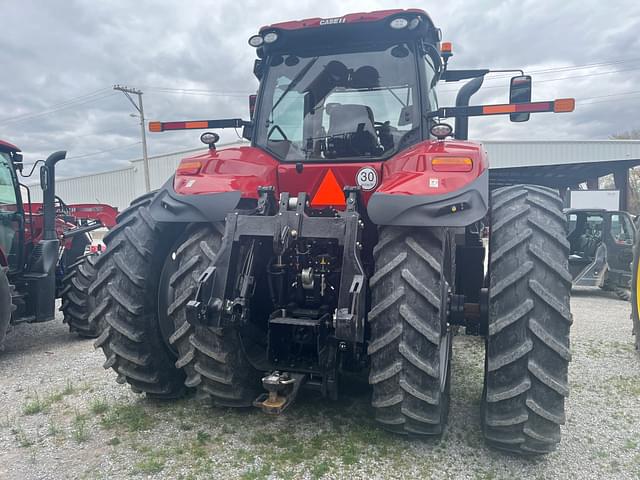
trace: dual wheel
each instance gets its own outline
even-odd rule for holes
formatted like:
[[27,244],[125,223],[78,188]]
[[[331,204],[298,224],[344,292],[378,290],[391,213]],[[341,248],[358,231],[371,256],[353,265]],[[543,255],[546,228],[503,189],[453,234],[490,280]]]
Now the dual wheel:
[[[102,325],[102,332],[96,343],[106,354],[105,368],[114,368],[121,382],[128,382],[134,390],[162,398],[180,396],[186,387],[196,387],[199,394],[223,406],[249,406],[260,391],[260,373],[249,360],[250,353],[237,330],[190,325],[186,320],[186,303],[194,296],[198,277],[214,261],[222,240],[222,225],[191,226],[185,231],[176,231],[174,226],[155,223],[146,207],[153,197],[145,195],[120,215],[117,227],[106,237],[107,251],[99,260],[102,264],[91,287],[97,302],[90,319]],[[560,426],[564,421],[564,398],[568,395],[567,370],[569,359],[569,291],[571,284],[567,263],[568,249],[560,200],[552,190],[540,187],[518,186],[496,190],[492,197],[489,290],[490,301],[481,425],[487,441],[498,448],[534,454],[552,451],[560,440]],[[370,281],[373,303],[369,315],[371,334],[368,349],[375,416],[385,429],[402,434],[435,435],[442,433],[448,415],[452,334],[447,321],[447,299],[452,287],[455,264],[452,241],[446,229],[382,227],[374,253],[377,269]]]
[[[484,387],[481,402],[481,421],[485,439],[495,447],[525,454],[540,454],[553,451],[560,440],[560,425],[565,422],[564,399],[568,396],[569,330],[572,320],[569,305],[571,277],[568,271],[568,245],[561,201],[553,190],[536,186],[513,186],[495,190],[492,199],[489,263],[489,314],[486,344]],[[373,251],[378,269],[371,280],[373,303],[369,316],[372,331],[369,352],[371,359],[370,383],[373,387],[373,404],[377,419],[386,429],[403,434],[440,434],[445,425],[449,402],[451,328],[447,323],[447,298],[455,268],[451,253],[450,241],[445,230],[432,228],[412,229],[388,227],[381,229],[379,242]]]

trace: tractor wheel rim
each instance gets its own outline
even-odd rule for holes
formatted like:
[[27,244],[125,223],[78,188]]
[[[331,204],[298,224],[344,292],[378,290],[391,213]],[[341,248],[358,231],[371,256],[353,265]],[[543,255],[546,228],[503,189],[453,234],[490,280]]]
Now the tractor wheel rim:
[[[439,357],[440,391],[444,392],[446,388],[448,374],[452,337],[452,332],[447,320],[445,310],[447,309],[442,309],[441,336],[439,346]],[[446,304],[449,289],[449,285],[447,281],[443,279],[443,286],[441,296],[441,303],[442,305]]]
[[450,354],[452,340],[451,329],[447,328],[446,332],[443,336],[440,343],[440,392],[445,392],[448,374]]
[[177,271],[178,265],[174,259],[173,248],[167,256],[162,270],[158,287],[157,316],[159,329],[166,348],[177,358],[179,355],[177,349],[169,340],[175,331],[175,327],[172,320],[168,314],[168,308],[175,297],[175,291],[170,284],[170,277]]

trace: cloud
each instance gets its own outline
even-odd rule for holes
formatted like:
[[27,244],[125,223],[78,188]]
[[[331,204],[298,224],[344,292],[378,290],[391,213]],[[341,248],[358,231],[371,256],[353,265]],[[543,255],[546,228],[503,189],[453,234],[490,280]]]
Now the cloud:
[[[158,2],[150,0],[97,2],[93,1],[41,2],[29,0],[3,2],[3,33],[0,37],[0,63],[3,67],[0,94],[0,137],[21,146],[28,163],[58,149],[68,149],[69,160],[59,167],[61,176],[74,176],[116,168],[141,155],[139,118],[129,116],[136,112],[123,95],[110,89],[116,83],[142,88],[147,119],[198,119],[248,116],[248,95],[256,90],[258,84],[252,73],[254,51],[246,40],[263,25],[291,19],[338,16],[348,12],[401,7],[400,2],[327,0],[323,2],[279,1],[276,8],[266,8],[264,1],[220,1]],[[437,3],[416,2],[411,6],[426,8],[447,39],[453,41],[455,54],[450,63],[452,68],[522,68],[534,72],[534,100],[572,96],[578,99],[576,113],[559,115],[533,115],[527,124],[511,124],[504,116],[470,120],[470,136],[481,139],[583,139],[606,138],[612,133],[640,127],[637,117],[640,95],[607,96],[636,91],[640,78],[640,5],[631,0],[619,0],[613,4],[594,0],[561,2],[550,0],[525,0],[483,1],[453,0]],[[197,131],[149,135],[149,153],[153,155],[200,146]],[[508,78],[489,79],[473,102],[506,101]],[[453,104],[455,84],[439,86],[441,104]],[[211,90],[217,95],[170,93],[158,88]],[[549,69],[619,61],[619,63],[562,71]],[[223,142],[237,138],[234,131],[223,131]],[[74,103],[60,103],[89,93]]]

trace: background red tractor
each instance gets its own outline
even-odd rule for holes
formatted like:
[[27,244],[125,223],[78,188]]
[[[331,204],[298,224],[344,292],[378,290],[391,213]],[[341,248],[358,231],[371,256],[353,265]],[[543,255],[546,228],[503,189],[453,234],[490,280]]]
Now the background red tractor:
[[[191,387],[217,405],[239,407],[255,405],[274,414],[288,408],[301,387],[315,388],[321,395],[336,399],[344,372],[362,372],[368,376],[376,418],[385,429],[405,435],[440,435],[448,415],[452,329],[461,324],[467,333],[486,336],[485,384],[482,399],[482,425],[487,441],[500,448],[528,454],[551,452],[559,441],[568,389],[570,276],[565,221],[558,192],[539,186],[515,185],[489,192],[488,158],[481,145],[467,141],[468,116],[510,113],[512,121],[526,121],[531,112],[572,111],[573,99],[531,103],[531,77],[520,75],[511,79],[510,104],[468,106],[489,70],[454,70],[446,67],[452,52],[424,10],[411,9],[352,14],[332,19],[315,18],[265,26],[248,41],[258,52],[253,71],[261,83],[256,97],[251,98],[252,121],[236,119],[149,124],[152,131],[204,128],[241,128],[252,145],[216,150],[217,134],[202,134],[209,152],[183,160],[176,173],[158,192],[141,197],[119,216],[116,228],[106,237],[107,251],[100,258],[93,289],[97,298],[93,317],[105,328],[95,344],[106,354],[105,368],[113,368],[134,390],[155,397],[174,397]],[[436,83],[469,80],[459,91],[455,107],[439,108],[435,91]],[[490,217],[489,270],[485,277],[481,222]],[[440,121],[454,116],[455,129]]]
[[22,155],[17,147],[0,140],[0,346],[10,325],[22,322],[42,322],[55,319],[55,298],[62,298],[62,307],[64,318],[71,330],[82,336],[96,337],[97,327],[89,321],[86,291],[89,281],[84,272],[83,262],[93,263],[93,258],[85,258],[85,249],[90,243],[89,232],[101,227],[114,226],[117,210],[107,205],[94,205],[84,204],[68,205],[55,196],[55,164],[65,157],[66,152],[57,152],[48,157],[41,169],[41,186],[43,190],[43,203],[32,203],[29,187],[19,183],[17,174],[23,171]]

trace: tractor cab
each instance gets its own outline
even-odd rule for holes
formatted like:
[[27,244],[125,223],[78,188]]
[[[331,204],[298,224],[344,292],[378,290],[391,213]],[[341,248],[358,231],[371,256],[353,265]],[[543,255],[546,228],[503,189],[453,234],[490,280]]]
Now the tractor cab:
[[[424,113],[437,109],[434,87],[442,66],[435,46],[439,40],[437,31],[427,14],[407,10],[400,15],[380,15],[364,23],[357,23],[362,18],[349,16],[322,21],[290,22],[264,27],[249,42],[257,47],[256,74],[261,81],[254,121],[254,143],[280,160],[287,162],[302,162],[384,160],[405,148],[429,137],[428,128],[431,121]],[[365,36],[360,31],[364,29],[369,33]]]
[[569,232],[567,238],[570,246],[569,266],[574,286],[595,286],[616,291],[629,288],[631,279],[630,265],[633,258],[632,248],[635,242],[636,232],[631,216],[627,212],[589,209],[570,209],[565,212],[567,217]]
[[22,255],[24,214],[16,171],[16,168],[22,168],[22,156],[19,149],[15,146],[6,142],[0,141],[0,264],[8,267],[9,271],[15,271],[20,268],[20,259]]

